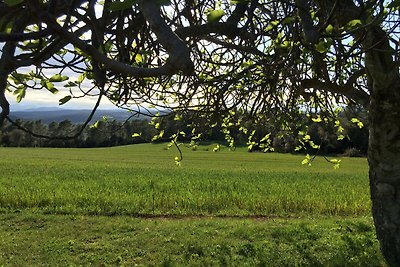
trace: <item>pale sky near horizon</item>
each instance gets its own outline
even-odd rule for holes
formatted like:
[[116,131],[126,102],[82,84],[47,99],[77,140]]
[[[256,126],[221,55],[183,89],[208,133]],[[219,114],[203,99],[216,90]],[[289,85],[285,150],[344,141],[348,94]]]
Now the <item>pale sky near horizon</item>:
[[[72,99],[67,103],[60,106],[58,100],[67,95],[67,94],[61,92],[55,95],[51,93],[44,89],[45,90],[27,90],[25,98],[18,104],[16,100],[16,96],[9,92],[6,93],[6,96],[10,104],[10,108],[11,112],[36,108],[44,108],[57,107],[65,109],[92,109],[98,99],[94,97],[88,97],[77,99]],[[103,98],[101,103],[98,109],[114,109],[116,108],[111,102],[104,98]]]

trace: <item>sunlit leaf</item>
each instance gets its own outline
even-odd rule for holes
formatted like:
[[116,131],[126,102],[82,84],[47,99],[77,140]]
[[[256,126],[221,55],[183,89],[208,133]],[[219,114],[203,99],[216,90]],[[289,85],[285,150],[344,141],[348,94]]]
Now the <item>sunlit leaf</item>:
[[87,72],[83,73],[78,77],[76,82],[79,84],[83,82],[83,81],[86,77],[86,73]]
[[302,165],[306,165],[311,166],[311,161],[312,161],[310,156],[311,155],[307,154],[301,163]]
[[337,141],[338,139],[339,141],[344,139],[346,137],[344,135],[340,135],[337,137]]
[[242,4],[250,2],[250,0],[231,0],[230,3],[231,4],[233,5],[238,4]]
[[364,125],[360,120],[356,118],[352,118],[351,121],[352,122],[356,124],[359,128],[363,128],[364,126]]
[[54,94],[57,94],[59,91],[55,88],[53,83],[49,81],[45,81],[44,83],[44,87],[49,91]]
[[49,79],[50,82],[61,82],[65,81],[69,79],[67,76],[63,76],[60,74],[56,74],[51,77]]
[[26,87],[24,86],[20,86],[18,89],[13,92],[14,96],[15,94],[16,96],[17,103],[20,103],[25,96],[26,94]]
[[98,128],[99,124],[99,121],[97,121],[89,127],[92,129],[94,129]]
[[347,23],[345,27],[348,30],[352,30],[362,25],[362,24],[361,20],[357,19],[353,20],[352,20]]
[[220,10],[214,10],[210,11],[207,15],[207,22],[210,23],[217,22],[222,18],[225,13],[223,10],[219,9]]
[[140,64],[138,63],[143,63],[143,56],[142,55],[138,53],[138,54],[135,55],[135,59],[136,63],[137,63]]
[[318,118],[312,118],[312,121],[317,123],[322,122],[322,120],[320,116],[316,117]]
[[266,32],[274,28],[278,25],[279,25],[280,22],[277,20],[273,21],[271,21],[267,27],[265,29]]
[[326,27],[325,32],[328,34],[332,34],[333,33],[334,27],[330,24]]

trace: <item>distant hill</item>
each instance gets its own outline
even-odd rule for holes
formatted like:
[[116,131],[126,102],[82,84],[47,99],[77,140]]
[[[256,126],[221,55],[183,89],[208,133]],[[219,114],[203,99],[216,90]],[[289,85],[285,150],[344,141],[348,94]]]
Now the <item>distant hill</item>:
[[[32,109],[28,110],[11,112],[10,116],[13,120],[18,119],[33,121],[41,120],[43,123],[60,122],[65,120],[69,120],[73,123],[82,123],[86,121],[91,111],[92,110],[86,109],[78,109],[74,110],[70,109],[53,108],[49,108],[43,109],[37,108],[39,109]],[[129,118],[132,114],[125,110],[97,110],[92,120],[92,122],[100,120],[105,116],[110,120],[124,121]],[[143,115],[136,116],[131,119],[135,119],[148,120],[149,118]]]

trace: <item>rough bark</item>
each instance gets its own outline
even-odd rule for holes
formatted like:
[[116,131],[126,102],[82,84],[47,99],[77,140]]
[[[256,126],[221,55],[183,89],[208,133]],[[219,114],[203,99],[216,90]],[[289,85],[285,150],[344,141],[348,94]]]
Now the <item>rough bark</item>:
[[364,46],[374,47],[367,51],[365,60],[368,77],[370,81],[371,93],[371,100],[369,112],[370,125],[369,148],[368,156],[372,207],[377,236],[380,242],[382,252],[390,266],[400,266],[400,78],[398,68],[392,58],[392,50],[389,45],[385,34],[380,28],[375,28],[368,33]]

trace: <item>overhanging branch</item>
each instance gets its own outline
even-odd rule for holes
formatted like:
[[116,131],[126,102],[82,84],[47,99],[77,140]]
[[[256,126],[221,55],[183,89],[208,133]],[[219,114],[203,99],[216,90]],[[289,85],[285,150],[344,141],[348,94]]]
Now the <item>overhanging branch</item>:
[[326,91],[330,92],[334,94],[339,94],[345,96],[350,99],[360,104],[365,107],[368,107],[370,98],[370,96],[365,92],[348,85],[339,85],[334,83],[328,82],[323,82],[319,80],[315,79],[306,79],[301,82],[302,89],[313,88],[320,90]]
[[50,32],[48,29],[47,29],[40,31],[36,32],[24,33],[12,33],[8,34],[0,33],[0,42],[15,41],[25,41],[38,39],[43,38],[48,36]]
[[208,36],[213,33],[225,36],[237,36],[245,40],[251,40],[255,39],[255,36],[243,28],[240,28],[235,25],[230,23],[231,24],[220,22],[212,23],[207,24],[184,27],[176,29],[175,33],[182,38],[193,37],[198,37],[200,38],[204,36]]
[[154,1],[142,0],[138,0],[139,7],[143,14],[143,15],[148,22],[151,28],[157,36],[158,40],[164,47],[167,51],[169,55],[168,62],[173,65],[177,69],[183,71],[188,74],[193,73],[194,65],[190,58],[190,52],[185,42],[176,35],[161,16],[160,12],[160,8],[156,5]]
[[[104,65],[104,68],[117,72],[140,78],[147,77],[156,77],[175,74],[181,71],[187,73],[189,69],[191,72],[194,68],[188,68],[187,59],[178,58],[183,54],[175,50],[166,47],[167,50],[170,49],[171,57],[165,64],[157,68],[148,68],[134,67],[130,65],[110,59],[106,55],[101,53],[91,45],[82,40],[75,34],[60,26],[55,19],[49,13],[44,10],[40,9],[40,5],[37,0],[26,0],[27,5],[40,20],[47,24],[51,31],[81,50],[88,55],[95,61]],[[168,42],[165,39],[171,36],[163,34],[165,35],[160,35],[164,42]],[[161,31],[166,30],[162,27],[153,31]],[[157,28],[158,26],[153,24],[153,27]],[[182,49],[182,45],[178,47]],[[155,23],[154,21],[150,23]],[[193,66],[192,62],[191,66]]]

